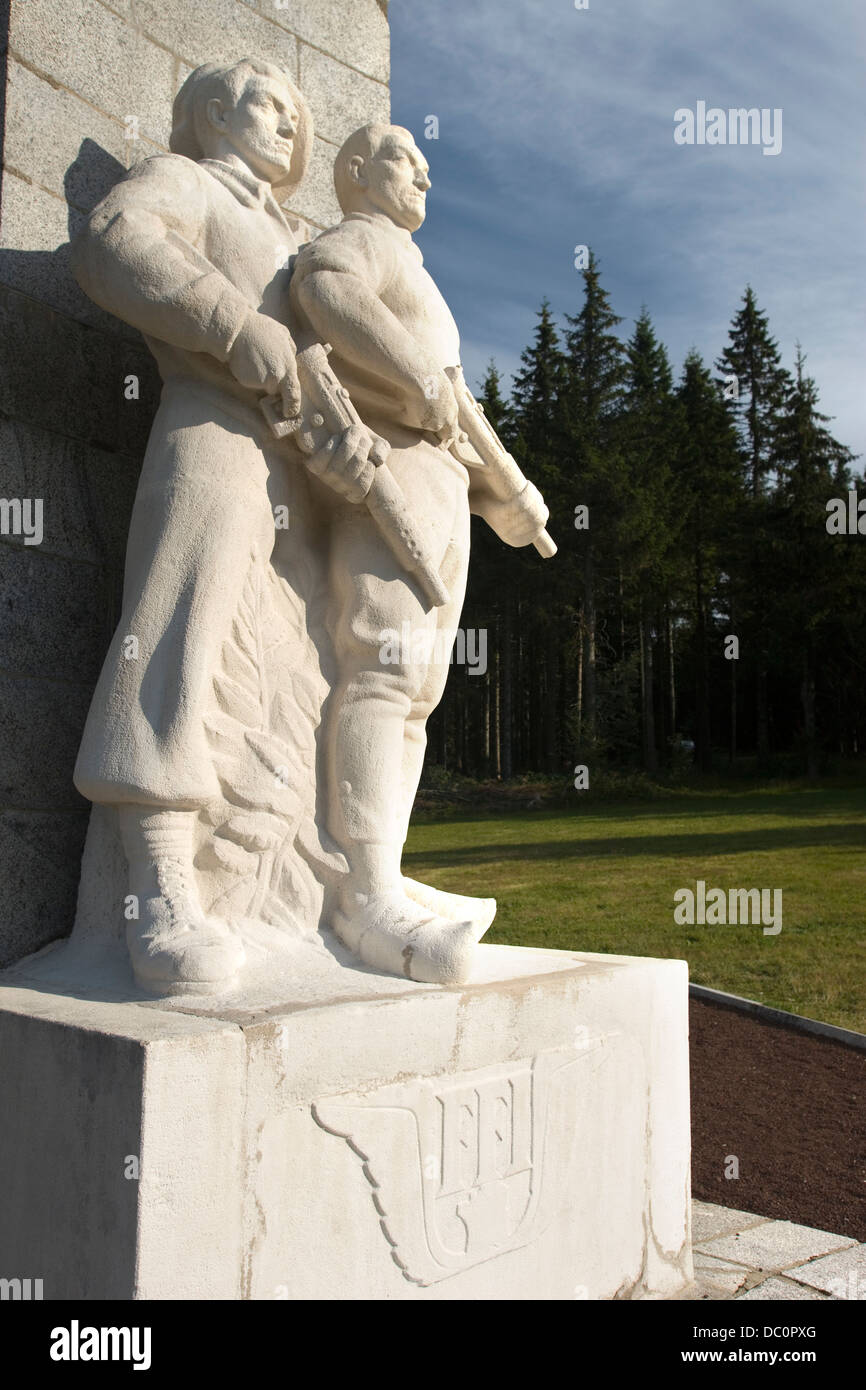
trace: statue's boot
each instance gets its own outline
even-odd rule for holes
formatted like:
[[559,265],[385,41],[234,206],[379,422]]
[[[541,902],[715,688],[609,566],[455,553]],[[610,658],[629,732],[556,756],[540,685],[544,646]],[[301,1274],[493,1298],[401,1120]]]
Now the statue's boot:
[[245,958],[242,942],[225,922],[205,916],[199,899],[193,867],[193,835],[196,812],[152,811],[145,807],[120,808],[121,831],[129,865],[129,892],[138,899],[138,919],[127,922],[126,938],[137,983],[150,992],[163,995],[219,993],[231,987]]
[[405,896],[401,889],[364,898],[360,895],[356,906],[336,911],[333,925],[338,936],[365,963],[381,971],[401,975],[419,982],[454,985],[464,983],[469,975],[477,941],[486,929],[469,920],[456,921],[431,912]]
[[435,913],[453,921],[470,921],[480,928],[479,937],[488,929],[496,914],[497,904],[494,898],[480,898],[450,893],[404,876],[402,880],[404,891],[411,900]]

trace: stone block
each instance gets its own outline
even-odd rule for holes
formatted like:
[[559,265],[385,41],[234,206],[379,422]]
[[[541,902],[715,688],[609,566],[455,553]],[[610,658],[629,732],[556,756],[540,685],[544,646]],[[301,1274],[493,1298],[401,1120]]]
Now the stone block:
[[[131,455],[115,454],[36,426],[0,417],[0,473],[3,479],[3,495],[8,498],[43,498],[43,540],[37,552],[122,569],[130,512],[134,498],[140,460]],[[98,586],[94,577],[94,592]]]
[[338,60],[381,82],[389,81],[390,38],[387,17],[377,0],[243,0],[251,7]]
[[390,117],[390,94],[387,86],[365,77],[306,44],[302,43],[300,49],[299,86],[311,106],[316,132],[323,138],[339,146],[355,130],[369,122],[387,122]]
[[236,1027],[180,1015],[164,1015],[106,1002],[95,1008],[76,999],[46,999],[25,989],[6,991],[0,1019],[0,1045],[4,1058],[0,1089],[4,1114],[16,1116],[16,1125],[4,1125],[0,1137],[0,1165],[6,1192],[16,1195],[0,1207],[0,1240],[7,1277],[42,1277],[45,1299],[130,1299],[134,1297],[236,1298],[240,1265],[240,1210],[231,1198],[241,1182],[239,1143],[243,1093],[243,1036]]
[[95,685],[111,634],[104,596],[105,576],[96,566],[45,554],[35,545],[0,543],[0,609],[3,613],[3,668],[9,675],[65,680]]
[[[17,420],[112,451],[120,446],[142,454],[157,397],[156,369],[138,334],[135,341],[76,322],[26,295],[0,286],[0,411]],[[143,398],[137,403],[124,400],[124,379],[130,370],[140,375]],[[5,267],[5,253],[0,253],[0,275]]]
[[0,812],[0,860],[4,867],[4,883],[0,906],[0,969],[69,933],[74,920],[80,863],[87,826],[88,811],[83,805],[81,810],[67,813],[8,811]]
[[174,87],[175,59],[172,54],[148,39],[139,29],[95,0],[67,0],[60,6],[53,0],[16,0],[11,9],[10,52],[79,96],[99,110],[124,122],[127,116],[137,116],[143,136],[167,149]]
[[0,805],[37,810],[79,809],[86,804],[74,788],[72,774],[93,687],[72,684],[67,681],[13,677],[3,674],[0,678],[0,746],[5,751],[0,766]]
[[203,62],[234,62],[245,57],[259,57],[284,67],[294,79],[297,75],[297,40],[286,29],[238,0],[209,0],[206,5],[191,4],[186,0],[133,0],[132,14],[135,24],[144,34],[169,49],[186,63],[193,67]]
[[4,155],[6,165],[83,211],[89,211],[132,164],[149,154],[158,153],[158,147],[143,140],[128,140],[123,124],[99,112],[72,93],[40,77],[12,60],[9,65]]
[[333,184],[333,163],[339,147],[316,137],[313,146],[312,158],[304,180],[288,207],[291,212],[299,215],[320,228],[329,227],[339,222],[342,216]]
[[67,205],[63,198],[17,177],[7,169],[3,174],[3,248],[0,252],[0,282],[75,319],[111,331],[111,321],[108,315],[85,296],[72,276],[69,260],[69,241],[83,222],[84,213]]
[[[342,948],[300,945],[281,978],[271,965],[244,993],[218,998],[152,1000],[135,989],[123,951],[85,934],[6,971],[0,993],[6,1048],[3,1104],[20,1119],[4,1140],[0,1184],[18,1193],[2,1244],[9,1272],[44,1278],[45,1298],[94,1297],[366,1300],[597,1299],[663,1297],[680,1291],[690,1279],[687,973],[684,963],[481,945],[469,984],[449,989],[414,983],[338,960]],[[140,1180],[124,1187],[123,1163],[140,1154]],[[121,1117],[114,1131],[106,1130],[107,1114]],[[83,1217],[95,1227],[82,1241]],[[108,1209],[116,1221],[109,1245]]]

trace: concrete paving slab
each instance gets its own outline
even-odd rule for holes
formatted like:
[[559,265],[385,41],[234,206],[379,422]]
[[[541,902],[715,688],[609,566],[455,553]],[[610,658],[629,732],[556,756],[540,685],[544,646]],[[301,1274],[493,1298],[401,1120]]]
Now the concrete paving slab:
[[774,1271],[784,1270],[802,1264],[808,1260],[856,1245],[856,1241],[850,1238],[784,1221],[771,1221],[749,1230],[741,1231],[709,1241],[700,1241],[695,1248],[701,1253],[746,1264],[753,1268]]
[[866,1244],[861,1244],[794,1268],[787,1271],[787,1277],[840,1299],[866,1301]]
[[756,1214],[701,1201],[692,1200],[692,1236],[695,1244],[729,1234],[743,1231],[751,1227],[766,1223],[771,1219]]
[[784,1277],[774,1275],[739,1296],[736,1301],[834,1301],[825,1294]]
[[715,1297],[733,1297],[746,1283],[752,1272],[749,1267],[726,1260],[713,1257],[696,1252],[694,1257],[695,1281],[699,1288],[708,1292],[716,1291]]

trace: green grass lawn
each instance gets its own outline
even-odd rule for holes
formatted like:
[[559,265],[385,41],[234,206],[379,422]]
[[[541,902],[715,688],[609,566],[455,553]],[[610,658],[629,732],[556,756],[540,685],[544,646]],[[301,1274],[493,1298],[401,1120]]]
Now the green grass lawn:
[[[420,814],[412,826],[404,855],[404,871],[441,888],[498,899],[498,914],[485,940],[498,943],[687,959],[692,981],[752,998],[770,1005],[866,1033],[866,788],[789,786],[683,792],[660,801],[576,804],[576,808],[495,813]],[[698,878],[710,887],[783,889],[783,928],[777,936],[764,935],[760,925],[679,925],[674,922],[674,891],[694,887]]]

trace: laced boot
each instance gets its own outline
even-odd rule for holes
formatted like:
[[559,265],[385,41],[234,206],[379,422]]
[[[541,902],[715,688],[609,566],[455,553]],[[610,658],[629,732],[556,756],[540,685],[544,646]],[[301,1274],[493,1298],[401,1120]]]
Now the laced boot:
[[121,833],[129,865],[129,892],[138,899],[139,919],[127,922],[127,941],[136,981],[149,991],[160,994],[217,993],[230,987],[245,958],[241,939],[221,920],[208,918],[201,907],[193,866],[193,835],[196,815],[194,811],[152,811],[143,806],[120,808]]

